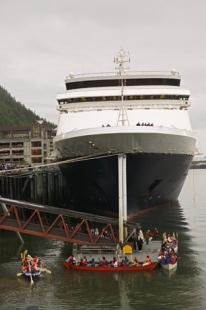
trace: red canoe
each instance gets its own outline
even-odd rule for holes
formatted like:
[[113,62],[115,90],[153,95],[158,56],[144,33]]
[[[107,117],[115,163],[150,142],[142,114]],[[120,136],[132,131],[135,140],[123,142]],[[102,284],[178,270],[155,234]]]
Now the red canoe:
[[157,267],[158,263],[156,262],[154,262],[148,265],[142,266],[123,266],[119,267],[105,266],[86,266],[74,265],[70,263],[66,262],[64,262],[64,267],[70,270],[77,271],[87,271],[110,272],[136,272],[149,271],[153,270]]

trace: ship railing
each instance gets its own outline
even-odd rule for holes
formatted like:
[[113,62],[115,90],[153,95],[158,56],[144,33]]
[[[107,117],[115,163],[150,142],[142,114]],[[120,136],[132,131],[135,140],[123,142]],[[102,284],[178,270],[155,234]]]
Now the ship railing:
[[[145,76],[154,75],[165,75],[170,76],[176,78],[180,78],[180,73],[176,71],[172,70],[170,71],[125,71],[123,76],[127,76],[132,75],[142,76],[147,75]],[[120,74],[117,72],[99,72],[97,73],[91,73],[75,74],[71,73],[67,76],[66,76],[65,80],[76,79],[76,78],[95,77],[106,77],[113,76],[117,76]]]
[[[193,131],[188,129],[183,129],[172,126],[155,125],[151,126],[134,126],[136,125],[130,126],[119,126],[110,124],[110,126],[99,127],[81,128],[75,128],[74,130],[72,127],[69,131],[65,132],[58,132],[58,133],[56,137],[60,137],[64,139],[68,138],[69,135],[75,136],[76,132],[80,133],[80,131],[83,136],[85,132],[90,135],[95,134],[101,133],[102,135],[102,131],[105,132],[119,133],[119,129],[124,130],[125,133],[139,133],[143,132],[154,133],[173,134],[192,137],[195,138],[197,134]],[[138,128],[138,131],[135,130],[131,131],[131,128],[136,129]]]

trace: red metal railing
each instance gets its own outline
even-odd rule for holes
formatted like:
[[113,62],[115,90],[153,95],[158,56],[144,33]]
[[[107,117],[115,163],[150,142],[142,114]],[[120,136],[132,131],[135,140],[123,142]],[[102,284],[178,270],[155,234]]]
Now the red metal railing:
[[4,198],[0,198],[0,230],[5,230],[18,232],[22,234],[26,234],[50,239],[63,241],[71,243],[97,245],[113,245],[117,243],[118,239],[117,227],[118,223],[116,219],[89,214],[81,212],[77,212],[70,210],[45,206],[19,201]]

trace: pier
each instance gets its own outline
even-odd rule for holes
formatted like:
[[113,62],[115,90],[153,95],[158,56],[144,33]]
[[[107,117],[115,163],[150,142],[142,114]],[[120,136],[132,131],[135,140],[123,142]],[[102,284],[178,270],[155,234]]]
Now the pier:
[[49,205],[60,206],[64,206],[64,193],[65,195],[64,186],[64,181],[61,173],[59,169],[55,166],[56,167],[37,169],[35,167],[31,168],[15,170],[5,171],[1,171],[0,176],[0,195],[7,198],[12,199],[20,200],[42,204]]

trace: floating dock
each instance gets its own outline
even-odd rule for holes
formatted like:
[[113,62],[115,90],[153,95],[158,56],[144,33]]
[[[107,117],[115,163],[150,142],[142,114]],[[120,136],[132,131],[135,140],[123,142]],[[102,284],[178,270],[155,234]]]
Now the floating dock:
[[119,252],[113,247],[103,247],[105,248],[100,247],[88,246],[84,245],[78,247],[74,245],[73,248],[73,254],[78,262],[79,261],[80,261],[85,255],[88,261],[90,261],[94,258],[95,262],[98,262],[102,260],[102,257],[106,257],[107,261],[112,261],[114,257],[118,259],[120,261],[126,257],[127,257],[129,261],[134,261],[132,260],[136,257],[139,262],[143,262],[146,258],[148,254],[149,255],[153,262],[158,262],[158,257],[161,249],[162,241],[156,240],[152,240],[154,241],[150,241],[147,245],[144,241],[143,247],[141,251],[133,251],[132,254],[125,254],[121,251]]

